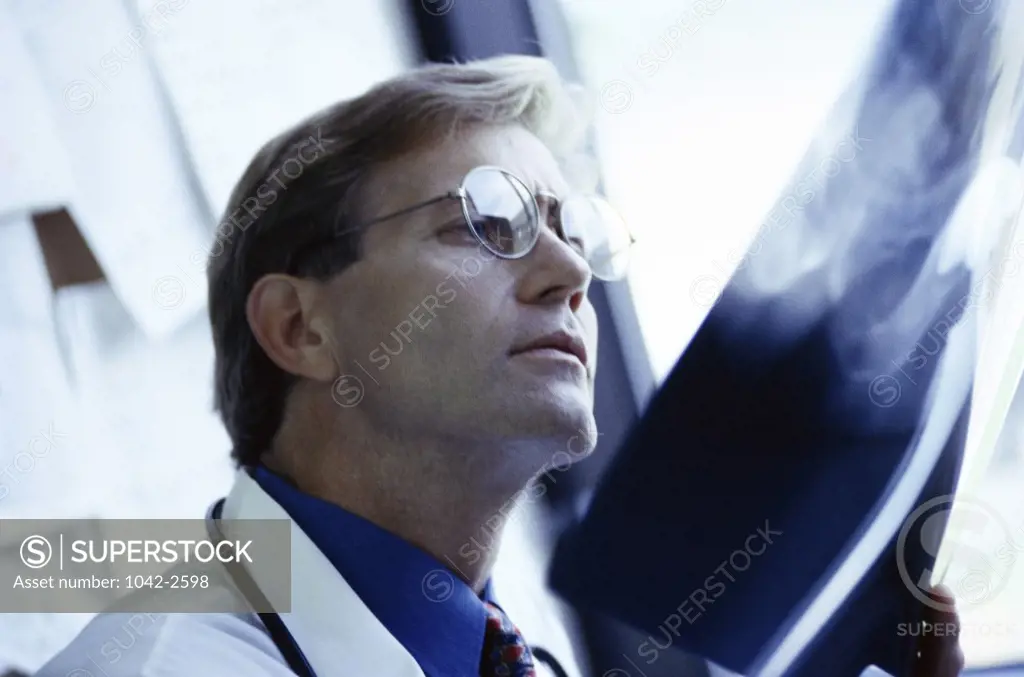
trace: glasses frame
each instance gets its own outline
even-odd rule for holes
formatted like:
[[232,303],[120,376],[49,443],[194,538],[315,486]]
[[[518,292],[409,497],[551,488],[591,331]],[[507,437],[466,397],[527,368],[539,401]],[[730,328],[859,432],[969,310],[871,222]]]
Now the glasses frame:
[[[411,205],[390,213],[335,231],[330,235],[319,238],[303,246],[299,251],[303,252],[313,246],[330,242],[346,235],[355,233],[375,225],[419,210],[446,200],[459,200],[464,224],[477,241],[497,257],[507,260],[514,260],[525,257],[533,250],[541,233],[540,208],[536,197],[541,196],[554,204],[554,230],[559,238],[568,245],[562,223],[561,212],[565,203],[553,194],[546,192],[533,193],[522,179],[506,169],[491,165],[480,165],[473,168],[466,173],[457,188],[446,193]],[[474,229],[469,211],[469,194],[466,186],[473,173],[484,170],[501,172],[510,181],[524,200],[524,206],[531,210],[536,228],[531,241],[520,253],[509,254],[496,250]],[[590,261],[581,255],[586,261],[593,275],[601,280],[615,280],[621,278],[598,275]],[[628,251],[637,240],[623,219],[623,224],[629,236],[629,243],[624,251]]]

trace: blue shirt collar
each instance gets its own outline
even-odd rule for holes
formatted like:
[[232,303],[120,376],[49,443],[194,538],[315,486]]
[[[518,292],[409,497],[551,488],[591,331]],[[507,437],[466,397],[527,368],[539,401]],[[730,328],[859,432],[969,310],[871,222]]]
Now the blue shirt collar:
[[265,467],[259,465],[253,473],[254,479],[291,517],[328,559],[372,612],[413,657],[428,677],[478,677],[487,617],[487,612],[481,599],[494,603],[492,584],[489,579],[481,597],[433,556],[367,520],[336,505],[304,493]]

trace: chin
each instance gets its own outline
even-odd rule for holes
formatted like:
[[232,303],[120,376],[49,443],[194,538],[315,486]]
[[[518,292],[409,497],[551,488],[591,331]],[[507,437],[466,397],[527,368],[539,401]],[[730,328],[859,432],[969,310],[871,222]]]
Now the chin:
[[541,439],[549,441],[552,448],[567,449],[571,447],[573,455],[583,458],[592,451],[597,439],[596,421],[594,417],[592,398],[589,392],[578,388],[536,391],[517,398],[510,411],[517,411],[516,415],[511,417],[516,431],[510,431],[514,436],[529,439]]
[[[539,474],[547,472],[560,473],[588,457],[595,448],[598,435],[590,401],[535,398],[517,398],[515,402],[505,402],[497,408],[501,413],[492,418],[493,423],[483,435],[492,439],[504,439],[503,450],[504,459],[500,464],[504,477],[514,483],[517,489]],[[479,420],[488,423],[486,416],[482,415]]]

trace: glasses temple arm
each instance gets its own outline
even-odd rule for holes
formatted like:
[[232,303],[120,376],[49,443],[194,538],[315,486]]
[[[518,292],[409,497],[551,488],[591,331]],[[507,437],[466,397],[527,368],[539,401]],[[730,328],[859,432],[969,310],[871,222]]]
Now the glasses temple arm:
[[368,221],[339,230],[336,229],[329,234],[319,237],[300,246],[293,254],[292,260],[299,260],[310,248],[334,241],[341,236],[355,232],[381,222],[397,217],[448,199],[462,199],[462,195],[457,191],[451,191],[445,194],[413,205],[393,213],[387,214]]
[[399,217],[431,205],[450,199],[462,199],[461,194],[455,191],[451,191],[445,194],[410,206],[402,209],[344,229],[339,231],[335,231],[334,235],[338,236],[351,233],[391,219]]

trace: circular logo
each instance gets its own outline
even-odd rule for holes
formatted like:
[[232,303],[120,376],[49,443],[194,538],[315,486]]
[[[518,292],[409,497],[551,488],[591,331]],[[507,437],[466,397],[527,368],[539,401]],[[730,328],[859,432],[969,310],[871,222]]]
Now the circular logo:
[[[993,0],[958,0],[958,3],[940,4],[936,5],[936,11],[940,23],[938,27],[941,33],[938,39],[945,42],[969,39],[980,45],[992,44],[994,30],[998,31],[1003,22],[996,12],[989,12],[993,5]],[[968,39],[966,30],[973,34]],[[907,181],[902,176],[901,184]],[[883,173],[882,178],[886,178]]]
[[94,677],[93,673],[85,669],[81,668],[77,668],[67,673],[65,677]]
[[346,408],[357,406],[363,398],[365,391],[363,384],[357,376],[349,374],[342,374],[334,383],[332,389],[332,397],[339,406]]
[[183,303],[185,296],[185,287],[183,283],[179,278],[172,276],[165,276],[158,279],[154,284],[152,295],[154,303],[160,308],[166,310],[172,309],[179,306]]
[[24,564],[30,568],[37,569],[44,567],[49,563],[52,557],[52,547],[47,539],[40,535],[33,535],[24,539],[20,548],[20,555]]
[[208,257],[205,253],[200,250],[197,250],[190,255],[190,262],[193,266],[198,267],[206,267],[208,261]]
[[435,16],[441,16],[449,12],[455,4],[455,0],[421,0],[421,5],[426,12]]
[[869,397],[873,404],[880,407],[887,408],[896,404],[899,400],[901,396],[901,386],[898,379],[890,375],[886,374],[875,377],[869,385]]
[[450,598],[454,592],[455,582],[450,572],[442,569],[436,569],[427,573],[423,579],[421,587],[424,595],[427,599],[433,602],[443,602]]
[[63,94],[63,99],[65,107],[70,111],[77,114],[87,111],[95,104],[95,94],[92,87],[86,82],[80,80],[76,80],[69,83],[65,88]]
[[608,113],[615,114],[619,114],[626,111],[631,107],[634,97],[632,89],[628,83],[622,80],[611,80],[602,87],[601,94],[601,105]]
[[[945,612],[953,612],[953,606],[937,600],[929,594],[931,570],[926,568],[916,580],[911,576],[907,561],[907,542],[913,528],[924,551],[933,557],[937,556],[941,540],[949,541],[954,549],[956,561],[969,570],[954,580],[945,582],[957,599],[972,605],[981,604],[995,596],[1007,584],[1014,557],[1006,564],[998,554],[1013,546],[1009,528],[997,512],[990,506],[980,501],[944,495],[925,502],[909,515],[898,534],[896,549],[897,566],[903,582],[914,597],[931,608]],[[995,545],[983,545],[980,541]]]
[[992,0],[959,0],[959,4],[964,11],[970,14],[980,14],[989,9],[992,3]]
[[629,672],[625,670],[618,668],[613,668],[603,673],[602,677],[631,677]]
[[722,290],[718,278],[713,275],[706,274],[697,277],[691,285],[690,295],[693,301],[700,306],[709,308],[716,302],[720,295]]

